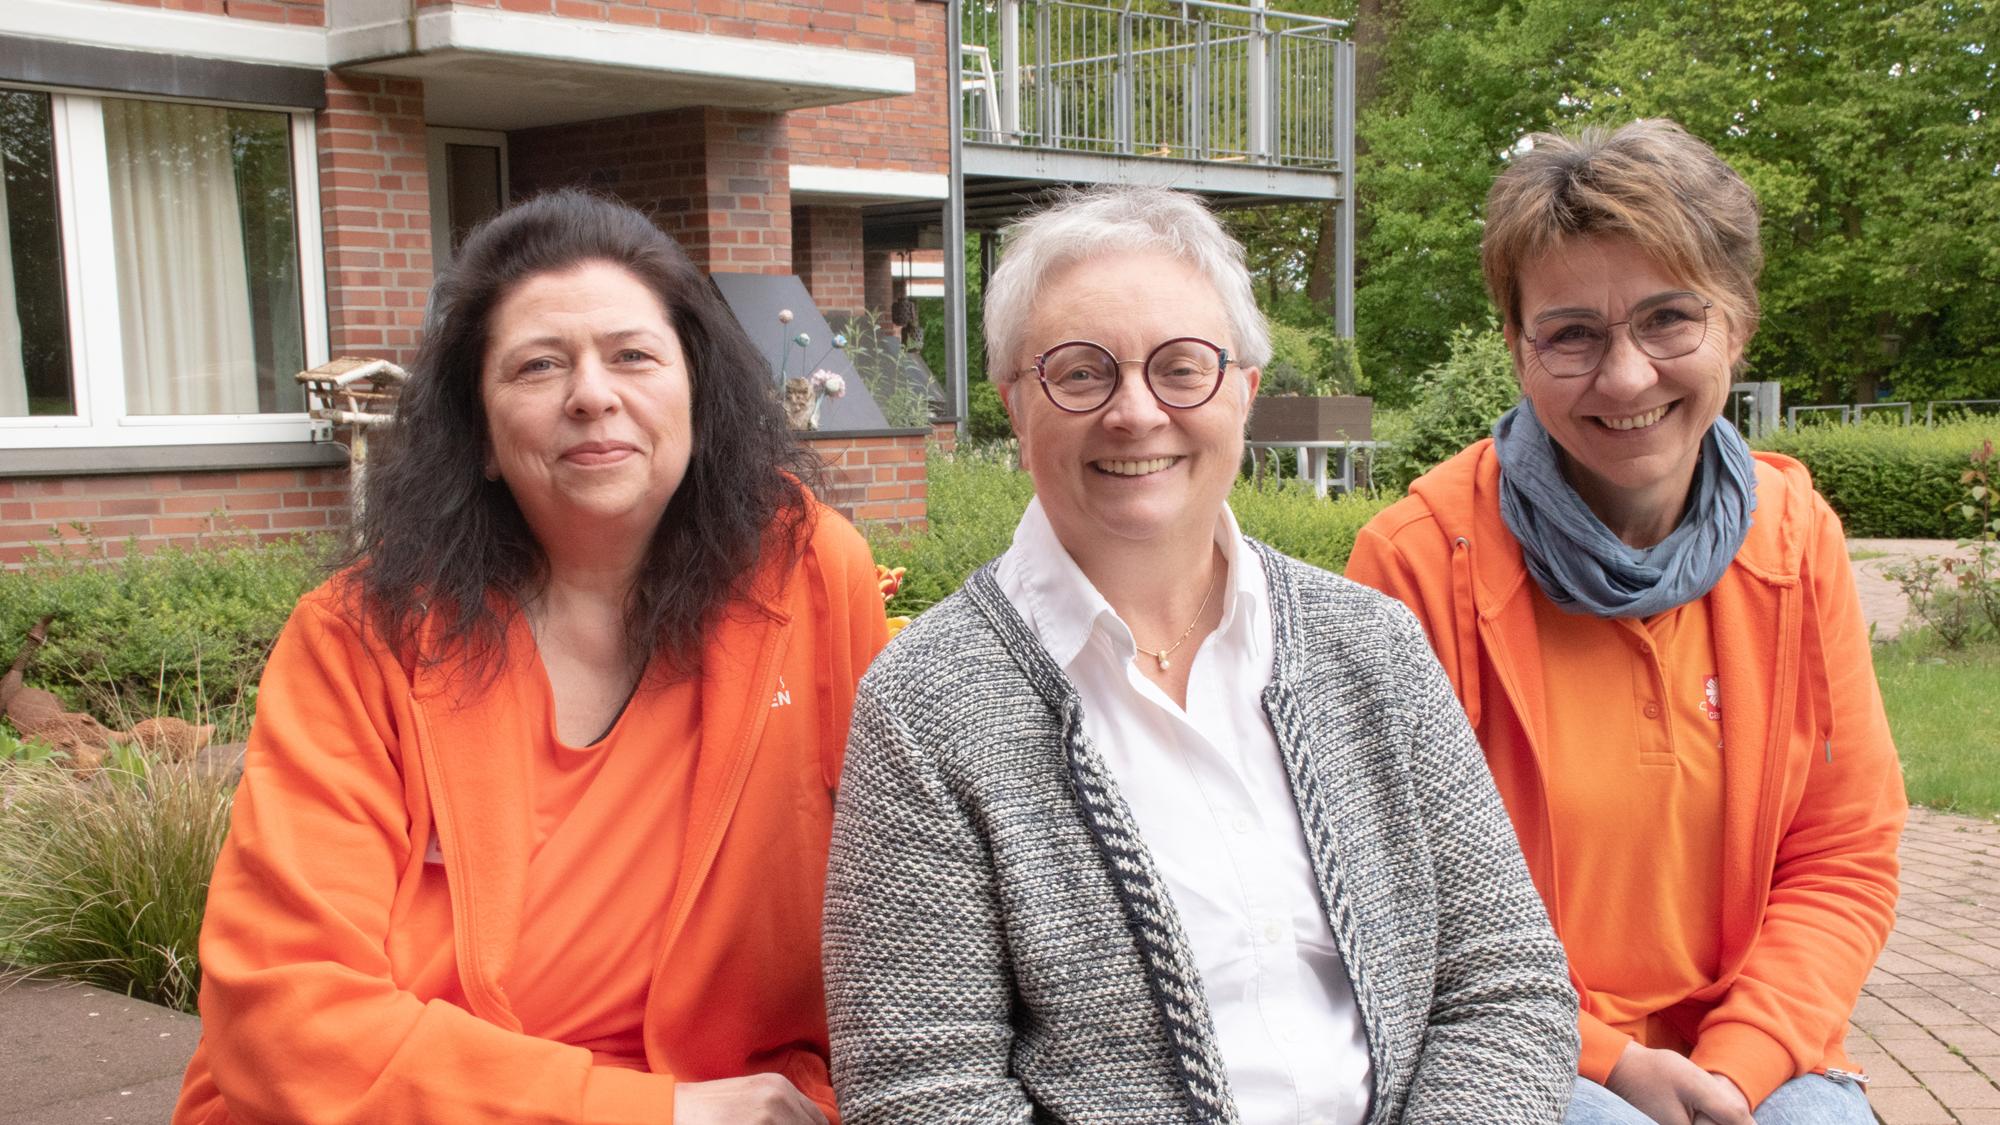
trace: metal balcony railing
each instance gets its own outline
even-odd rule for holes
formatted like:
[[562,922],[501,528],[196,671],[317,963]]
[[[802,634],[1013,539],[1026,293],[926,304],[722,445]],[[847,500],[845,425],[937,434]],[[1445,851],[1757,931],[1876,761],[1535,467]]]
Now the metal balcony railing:
[[1211,0],[969,0],[963,6],[960,76],[965,140],[1081,151],[1314,168],[1337,167],[1352,128],[1351,108],[1341,105],[1341,91],[1351,88],[1352,47],[1345,22]]

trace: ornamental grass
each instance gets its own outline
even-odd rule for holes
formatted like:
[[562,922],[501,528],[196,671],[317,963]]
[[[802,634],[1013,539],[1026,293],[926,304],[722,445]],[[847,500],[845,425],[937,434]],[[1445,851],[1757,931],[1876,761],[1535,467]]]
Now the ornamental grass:
[[187,1012],[195,1012],[200,977],[196,945],[211,872],[228,827],[232,791],[224,773],[194,764],[149,763],[135,755],[121,755],[121,763],[83,780],[59,763],[0,763],[0,959],[17,974],[65,977]]

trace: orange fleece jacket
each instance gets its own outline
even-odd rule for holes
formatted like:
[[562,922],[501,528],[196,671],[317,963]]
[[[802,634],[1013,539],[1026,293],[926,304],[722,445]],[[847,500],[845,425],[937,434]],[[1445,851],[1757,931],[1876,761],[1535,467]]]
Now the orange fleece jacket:
[[[796,566],[766,565],[752,591],[766,612],[739,605],[720,622],[703,653],[700,741],[686,841],[644,1016],[648,1072],[595,1065],[588,1049],[523,1035],[498,983],[514,955],[530,841],[527,757],[508,752],[546,735],[523,721],[525,695],[543,691],[531,654],[516,653],[485,688],[446,667],[411,667],[350,616],[337,578],[301,601],[268,662],[230,834],[214,874],[201,941],[203,1041],[190,1065],[174,1120],[179,1125],[264,1122],[438,1123],[498,1121],[616,1125],[671,1122],[675,1082],[781,1072],[832,1116],[818,928],[833,804],[856,681],[887,636],[868,548],[843,519],[818,508],[808,546]],[[406,987],[415,965],[438,952],[434,940],[417,949],[397,924],[411,906],[433,839],[441,850],[451,899],[450,944],[465,1008]]]
[[[1692,1060],[1735,1081],[1755,1107],[1785,1081],[1809,1071],[1853,1068],[1842,1050],[1849,1014],[1893,924],[1898,868],[1895,850],[1907,809],[1899,766],[1885,718],[1839,522],[1796,460],[1758,453],[1756,510],[1748,539],[1708,599],[1724,712],[1723,870],[1718,884],[1688,891],[1721,898],[1721,971],[1715,983],[1665,1015],[1694,1047]],[[1400,598],[1419,616],[1473,723],[1557,932],[1565,934],[1554,891],[1564,868],[1550,840],[1548,795],[1541,772],[1548,693],[1592,687],[1545,683],[1526,565],[1499,512],[1499,460],[1484,439],[1425,476],[1361,531],[1346,574]],[[1588,1011],[1580,1016],[1582,1076],[1603,1083],[1629,1039]],[[1638,914],[1613,885],[1602,888],[1601,911],[1626,914],[1633,940],[1677,921]]]

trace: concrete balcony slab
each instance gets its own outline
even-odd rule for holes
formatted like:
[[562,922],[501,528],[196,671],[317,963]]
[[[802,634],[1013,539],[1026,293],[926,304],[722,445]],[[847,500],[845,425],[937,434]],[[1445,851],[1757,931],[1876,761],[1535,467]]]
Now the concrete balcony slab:
[[705,105],[773,112],[912,94],[916,89],[914,60],[903,55],[616,24],[453,5],[425,7],[412,14],[413,0],[355,0],[329,8],[328,65],[424,80],[427,123],[472,129],[513,130]]

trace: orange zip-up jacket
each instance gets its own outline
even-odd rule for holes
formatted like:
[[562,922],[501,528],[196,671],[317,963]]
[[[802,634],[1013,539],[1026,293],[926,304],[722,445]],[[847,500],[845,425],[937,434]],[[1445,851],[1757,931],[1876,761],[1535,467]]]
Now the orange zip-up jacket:
[[[482,688],[447,667],[413,667],[352,619],[337,578],[301,601],[267,665],[230,833],[212,882],[201,940],[203,1041],[190,1065],[174,1120],[179,1125],[264,1122],[439,1123],[496,1121],[609,1125],[671,1122],[675,1083],[779,1072],[833,1116],[818,936],[833,800],[857,678],[887,639],[882,605],[867,547],[845,520],[818,508],[806,550],[795,566],[765,565],[751,592],[764,611],[740,605],[724,616],[703,652],[698,753],[686,838],[644,1013],[645,1071],[595,1065],[588,1049],[524,1035],[499,983],[515,955],[531,838],[525,747],[548,733],[523,718],[525,693],[546,691],[532,653],[509,652],[506,666]],[[415,899],[432,841],[441,852],[451,899],[451,938],[463,1007],[405,987],[419,952],[391,937]]]
[[[1722,970],[1713,984],[1663,1014],[1693,1047],[1692,1061],[1737,1083],[1754,1107],[1782,1083],[1808,1071],[1853,1068],[1842,1049],[1851,1010],[1893,924],[1898,872],[1896,849],[1907,804],[1839,523],[1798,462],[1780,455],[1757,453],[1757,508],[1747,540],[1707,600],[1724,712],[1723,868],[1717,885],[1687,887],[1688,894],[1720,897]],[[1564,866],[1552,843],[1543,762],[1549,694],[1566,687],[1545,682],[1529,573],[1499,510],[1499,460],[1484,439],[1413,483],[1409,496],[1378,515],[1359,535],[1346,575],[1398,597],[1416,612],[1473,723],[1558,936],[1565,936],[1556,893]],[[1590,1012],[1587,998],[1580,1019],[1582,1076],[1603,1084],[1630,1038]],[[1598,910],[1626,917],[1633,942],[1677,922],[1640,912],[1611,885],[1602,887]]]

